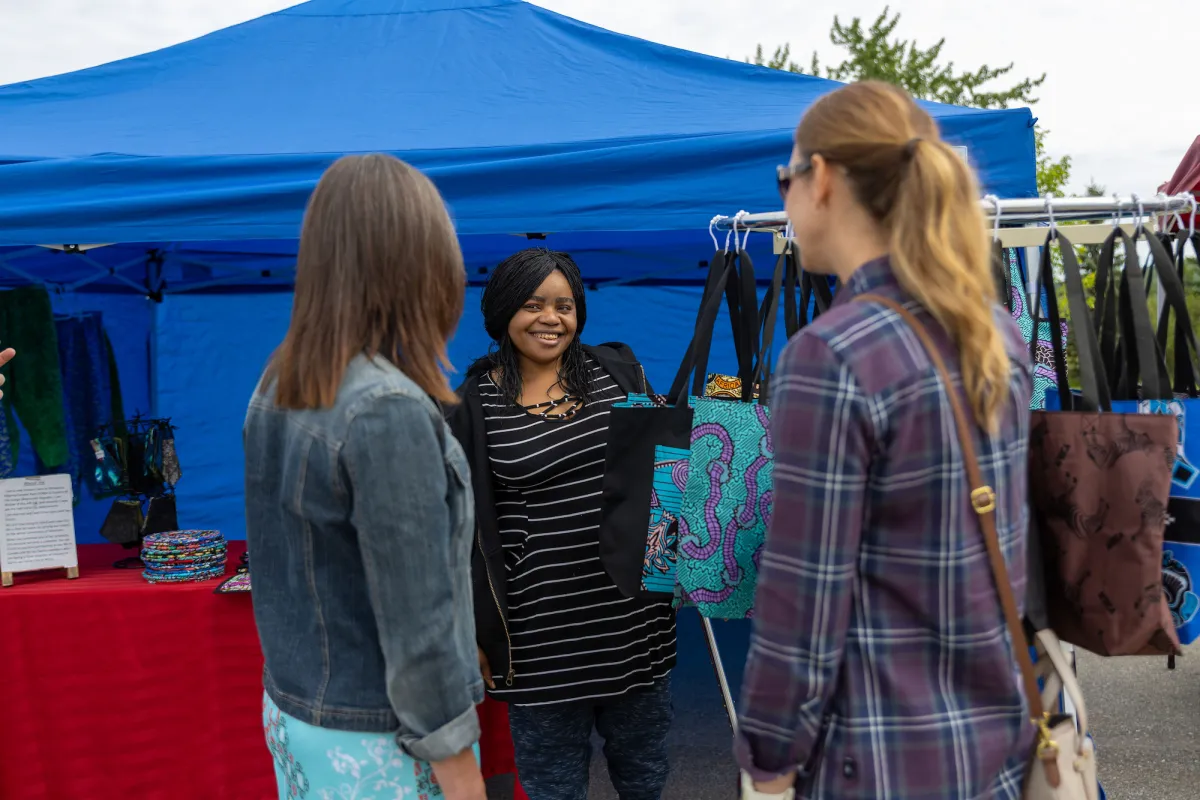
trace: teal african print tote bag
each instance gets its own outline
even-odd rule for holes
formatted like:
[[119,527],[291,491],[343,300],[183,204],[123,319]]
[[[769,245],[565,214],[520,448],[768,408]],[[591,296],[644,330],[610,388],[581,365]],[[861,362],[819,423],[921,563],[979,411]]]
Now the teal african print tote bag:
[[[685,603],[695,606],[703,617],[727,619],[752,617],[759,560],[770,519],[773,459],[768,405],[770,359],[781,285],[785,278],[790,282],[795,272],[783,262],[777,264],[770,292],[761,311],[745,300],[740,303],[742,330],[747,331],[738,350],[741,396],[733,400],[709,396],[694,399],[688,466],[679,522],[677,580]],[[739,285],[754,287],[753,266],[744,251],[738,259]],[[756,397],[751,387],[765,387],[764,397]],[[788,336],[795,332],[788,324]]]

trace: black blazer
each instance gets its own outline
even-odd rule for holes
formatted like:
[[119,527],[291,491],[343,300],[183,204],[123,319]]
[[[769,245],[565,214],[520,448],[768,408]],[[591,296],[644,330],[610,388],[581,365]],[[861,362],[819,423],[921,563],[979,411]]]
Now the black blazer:
[[[476,513],[476,538],[472,561],[473,594],[477,642],[487,656],[494,675],[506,675],[508,684],[513,680],[504,559],[495,505],[480,389],[481,373],[468,378],[457,390],[461,402],[447,411],[447,420],[452,432],[464,449],[471,471]],[[585,351],[612,377],[624,393],[651,392],[643,369],[630,348],[623,344],[611,343],[593,347],[584,345]]]

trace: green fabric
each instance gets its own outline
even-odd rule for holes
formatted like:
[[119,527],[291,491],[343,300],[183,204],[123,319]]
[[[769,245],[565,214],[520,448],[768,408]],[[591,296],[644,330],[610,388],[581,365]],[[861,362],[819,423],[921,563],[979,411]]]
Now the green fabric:
[[49,468],[61,467],[70,461],[64,411],[62,379],[57,337],[49,295],[43,287],[23,287],[0,293],[0,347],[14,347],[18,355],[1,370],[5,376],[3,404],[14,464],[19,453],[19,430],[14,423],[14,412],[29,434],[33,448],[41,462]]

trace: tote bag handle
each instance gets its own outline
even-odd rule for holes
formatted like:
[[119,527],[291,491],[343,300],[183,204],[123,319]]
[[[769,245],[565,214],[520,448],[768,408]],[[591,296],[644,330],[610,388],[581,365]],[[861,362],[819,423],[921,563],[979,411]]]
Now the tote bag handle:
[[[723,296],[728,306],[738,364],[738,376],[744,380],[751,377],[753,368],[752,341],[757,341],[757,301],[752,264],[745,250],[736,252],[718,251],[712,259],[694,329],[693,337],[673,382],[668,396],[676,406],[686,404],[689,393],[688,378],[693,376],[690,393],[695,396],[703,396],[713,333]],[[743,391],[753,392],[753,388],[743,385]],[[748,271],[748,283],[744,275]]]
[[753,377],[755,385],[759,386],[760,402],[767,403],[769,399],[773,352],[779,304],[783,300],[785,307],[785,335],[790,339],[800,328],[798,310],[796,306],[796,286],[799,271],[791,244],[777,259],[771,285],[768,289],[760,315],[762,321],[759,354]]
[[1165,360],[1171,312],[1175,311],[1174,364],[1174,391],[1194,398],[1199,394],[1196,381],[1200,374],[1200,349],[1197,345],[1194,324],[1187,305],[1185,276],[1186,248],[1189,242],[1198,261],[1200,261],[1200,233],[1190,237],[1181,229],[1177,238],[1173,266],[1171,262],[1172,255],[1163,241],[1151,236],[1162,247],[1151,246],[1151,252],[1163,291],[1165,301],[1160,316],[1157,334],[1157,342]]
[[[1050,328],[1056,380],[1062,411],[1111,411],[1111,393],[1096,331],[1085,297],[1082,277],[1073,245],[1059,231],[1051,229],[1041,251],[1038,280],[1040,291],[1035,292],[1032,316],[1035,322],[1040,321],[1038,306],[1044,295]],[[1063,260],[1066,293],[1078,355],[1082,395],[1077,397],[1072,393],[1068,382],[1061,319],[1051,263],[1051,249],[1057,241]],[[1030,341],[1031,357],[1037,344],[1036,334]]]
[[992,243],[992,263],[998,298],[1001,303],[1011,314],[1013,309],[1011,274],[1007,258],[1007,252],[999,240],[994,239]]
[[[691,389],[702,392],[711,343],[712,332],[723,296],[727,299],[726,287],[733,268],[734,253],[718,249],[711,260],[691,339],[671,387],[668,396],[674,402],[679,396],[686,402],[688,391],[687,381],[694,368],[698,366],[696,384]],[[735,334],[737,330],[735,310],[731,305],[729,311]]]
[[1137,253],[1136,240],[1120,229],[1114,229],[1114,234],[1124,242],[1126,258],[1119,280],[1118,314],[1120,342],[1117,349],[1121,364],[1107,366],[1118,374],[1114,399],[1125,400],[1149,399],[1153,400],[1170,399],[1171,393],[1165,364],[1159,351],[1147,301],[1146,280]]

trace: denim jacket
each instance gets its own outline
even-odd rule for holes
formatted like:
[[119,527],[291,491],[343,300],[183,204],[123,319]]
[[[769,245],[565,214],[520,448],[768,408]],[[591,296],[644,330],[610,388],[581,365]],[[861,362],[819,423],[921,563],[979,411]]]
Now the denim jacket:
[[474,706],[483,696],[474,631],[470,564],[475,515],[468,470],[462,450],[447,430],[438,406],[413,382],[387,360],[360,356],[348,366],[333,409],[296,411],[275,407],[272,386],[261,386],[250,402],[244,428],[247,537],[253,565],[253,607],[265,659],[264,688],[282,711],[312,725],[345,731],[398,732],[399,747],[417,760],[439,761],[471,747],[481,734]]

